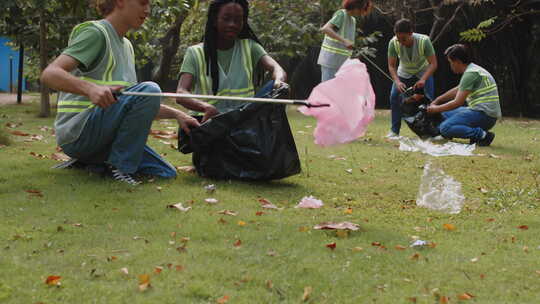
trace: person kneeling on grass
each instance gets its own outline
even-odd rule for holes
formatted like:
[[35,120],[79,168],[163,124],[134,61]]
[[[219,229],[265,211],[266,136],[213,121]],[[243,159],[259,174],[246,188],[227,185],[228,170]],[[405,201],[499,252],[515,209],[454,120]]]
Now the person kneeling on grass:
[[[209,5],[207,22],[203,42],[188,48],[181,67],[177,93],[194,93],[198,94],[243,97],[254,97],[255,93],[254,83],[255,71],[258,66],[271,73],[275,88],[286,85],[286,74],[282,67],[271,57],[264,50],[255,34],[248,24],[249,6],[247,0],[212,0]],[[177,103],[188,109],[203,115],[202,123],[215,116],[232,110],[242,106],[243,102],[224,100],[211,100],[207,102],[194,98],[177,98]]]
[[68,46],[44,71],[41,76],[41,81],[50,87],[60,91],[57,114],[55,124],[57,143],[63,149],[64,153],[83,164],[103,167],[111,173],[114,179],[133,185],[140,184],[132,174],[137,173],[168,177],[176,177],[176,170],[146,145],[153,119],[165,118],[176,119],[182,128],[188,132],[190,127],[200,126],[197,121],[181,111],[160,104],[160,97],[130,96],[120,96],[116,99],[113,93],[124,87],[128,87],[126,91],[154,93],[161,93],[160,87],[151,81],[137,84],[134,55],[131,42],[123,36],[130,30],[140,28],[150,11],[150,0],[93,0],[94,4],[106,19],[84,22],[73,29]]
[[[497,86],[494,78],[487,70],[471,62],[466,45],[456,44],[451,46],[445,51],[445,55],[449,61],[452,71],[457,74],[463,74],[458,86],[448,91],[434,100],[426,111],[431,114],[436,113],[441,113],[443,117],[443,121],[439,127],[442,136],[446,138],[461,138],[470,139],[470,144],[477,144],[480,146],[490,146],[496,134],[488,131],[495,125],[497,119],[501,117],[501,111]],[[463,106],[466,100],[468,107]]]

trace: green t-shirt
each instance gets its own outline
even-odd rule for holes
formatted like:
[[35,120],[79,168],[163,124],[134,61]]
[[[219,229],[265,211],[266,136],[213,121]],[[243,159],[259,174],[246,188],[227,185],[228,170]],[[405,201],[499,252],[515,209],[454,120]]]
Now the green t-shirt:
[[84,28],[71,39],[69,46],[62,52],[65,54],[77,60],[82,65],[78,68],[84,72],[89,71],[96,67],[100,60],[105,55],[106,49],[106,41],[102,32],[98,29],[92,26]]
[[475,72],[465,72],[462,76],[460,81],[459,84],[459,90],[462,91],[469,91],[473,92],[478,89],[479,89],[481,85],[482,77],[479,73]]
[[[180,74],[184,73],[188,73],[194,76],[198,76],[198,71],[196,59],[194,52],[187,52],[185,56],[181,67]],[[228,73],[233,54],[234,47],[227,50],[217,50],[218,59],[218,63],[223,69],[225,73]],[[267,54],[267,53],[261,45],[255,42],[254,42],[250,44],[251,46],[251,52],[252,56],[253,68],[255,68],[262,57]]]
[[345,10],[339,10],[335,12],[332,18],[332,19],[329,20],[329,24],[330,23],[337,27],[338,30],[342,28],[346,14]]
[[[429,43],[425,43],[424,46],[424,55],[426,58],[431,56],[435,54],[435,50],[430,40]],[[388,46],[388,57],[393,57],[398,58],[398,54],[396,49],[394,43],[390,42]],[[412,57],[412,53],[413,47],[406,47],[403,45],[399,46],[403,48],[404,48],[410,58]]]

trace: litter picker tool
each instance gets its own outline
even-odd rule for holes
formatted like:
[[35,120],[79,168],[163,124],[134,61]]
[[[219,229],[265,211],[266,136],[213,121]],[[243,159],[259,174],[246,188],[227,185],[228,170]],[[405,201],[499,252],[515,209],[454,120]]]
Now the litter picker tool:
[[[361,53],[359,54],[366,60],[387,78],[392,82],[394,82],[394,80],[385,72],[375,63],[365,55]],[[412,96],[414,91],[414,87],[410,87],[408,88],[401,94],[405,97],[410,97]]]
[[305,106],[309,108],[328,107],[331,105],[329,104],[312,104],[304,100],[281,99],[263,98],[251,98],[243,97],[223,96],[205,95],[191,94],[169,93],[151,93],[141,92],[119,91],[120,92],[115,92],[115,96],[125,95],[132,96],[153,96],[160,97],[183,98],[192,98],[210,100],[227,100],[231,101],[254,102],[284,104]]

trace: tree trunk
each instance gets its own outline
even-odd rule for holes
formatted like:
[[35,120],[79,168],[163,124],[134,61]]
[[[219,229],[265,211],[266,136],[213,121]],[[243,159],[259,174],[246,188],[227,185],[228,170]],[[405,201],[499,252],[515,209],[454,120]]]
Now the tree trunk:
[[180,30],[188,11],[186,10],[182,10],[177,17],[174,23],[168,30],[165,36],[160,39],[161,45],[163,50],[159,65],[158,71],[156,73],[152,79],[163,87],[168,81],[172,63],[174,59],[180,44]]
[[18,82],[17,99],[17,103],[20,104],[22,103],[23,80],[24,57],[24,46],[21,42],[20,44],[19,55],[18,77]]
[[[47,66],[48,61],[47,48],[47,28],[45,18],[45,9],[41,7],[40,16],[40,69],[42,73]],[[49,88],[45,84],[41,83],[40,85],[41,97],[40,117],[50,117],[50,111]]]

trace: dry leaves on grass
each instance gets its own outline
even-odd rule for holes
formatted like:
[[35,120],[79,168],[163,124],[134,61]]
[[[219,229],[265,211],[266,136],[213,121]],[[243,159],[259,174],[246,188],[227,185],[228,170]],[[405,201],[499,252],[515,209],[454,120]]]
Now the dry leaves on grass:
[[283,208],[279,208],[271,202],[268,200],[264,198],[261,198],[259,199],[258,200],[263,208],[268,209],[280,210],[283,210]]
[[41,191],[39,190],[33,189],[29,189],[24,191],[28,193],[32,196],[43,197],[43,195]]
[[446,230],[451,231],[455,231],[456,229],[455,225],[451,224],[443,224],[443,228]]
[[225,295],[224,296],[218,299],[217,298],[217,302],[216,300],[217,304],[224,304],[228,302],[229,300],[229,296]]
[[463,300],[469,300],[475,297],[473,296],[475,295],[473,295],[469,293],[465,293],[458,295],[458,299]]
[[189,210],[193,207],[184,207],[182,203],[179,203],[175,204],[167,205],[167,208],[174,209],[184,212],[190,211]]
[[336,248],[336,243],[334,242],[332,243],[326,244],[325,246],[330,249],[333,250]]
[[324,222],[314,226],[314,229],[319,230],[347,230],[356,231],[360,229],[360,227],[358,224],[347,222],[340,222],[338,223],[334,222]]
[[179,171],[181,171],[189,173],[194,173],[196,172],[196,168],[193,166],[179,166],[175,168]]
[[147,274],[141,274],[143,275],[139,275],[139,283],[138,287],[140,291],[144,292],[145,291],[149,288],[151,287],[150,280],[150,276]]
[[302,301],[304,302],[308,301],[310,297],[313,290],[311,286],[308,286],[304,288],[304,291],[302,297]]
[[217,213],[220,214],[232,216],[237,216],[237,212],[230,210],[222,210]]
[[50,158],[57,161],[64,162],[70,160],[70,157],[65,154],[61,152],[55,152],[57,153],[52,153]]
[[153,130],[152,131],[151,129],[150,133],[152,136],[152,137],[160,139],[178,139],[178,136],[176,132],[174,131]]
[[60,276],[52,275],[47,277],[45,283],[49,286],[60,286],[61,284],[60,280],[61,280],[62,277]]

